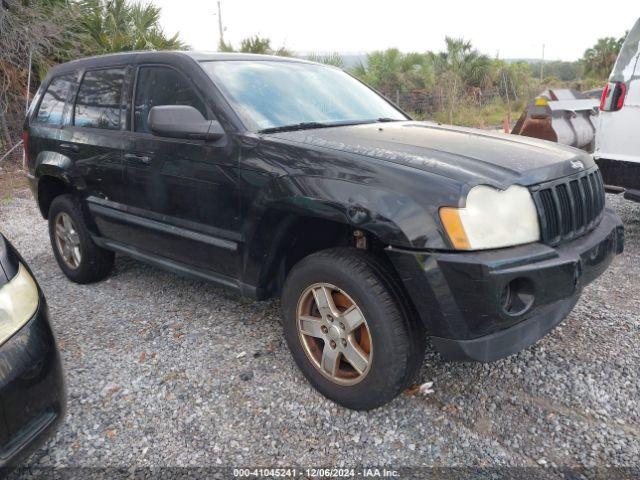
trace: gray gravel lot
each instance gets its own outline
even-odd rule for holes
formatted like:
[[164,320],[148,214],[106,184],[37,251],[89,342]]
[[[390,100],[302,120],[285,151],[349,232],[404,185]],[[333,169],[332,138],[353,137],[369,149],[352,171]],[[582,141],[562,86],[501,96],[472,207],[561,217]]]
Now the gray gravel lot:
[[19,249],[33,268],[46,294],[67,373],[68,417],[56,436],[26,461],[30,465],[102,467],[107,466],[325,465],[484,466],[640,466],[640,206],[611,195],[606,199],[626,223],[627,251],[590,287],[567,320],[537,345],[513,357],[490,364],[446,364],[429,351],[419,380],[435,382],[433,395],[403,395],[385,407],[364,414],[340,408],[314,391],[296,368],[281,337],[278,302],[255,303],[202,282],[185,279],[119,256],[113,276],[100,283],[83,287],[67,281],[57,266],[50,249],[46,226],[27,190],[11,198],[0,201],[0,229]]

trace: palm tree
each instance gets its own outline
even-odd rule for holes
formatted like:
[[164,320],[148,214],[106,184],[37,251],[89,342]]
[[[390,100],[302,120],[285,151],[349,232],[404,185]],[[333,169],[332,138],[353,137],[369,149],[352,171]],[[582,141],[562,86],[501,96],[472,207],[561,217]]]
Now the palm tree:
[[392,96],[395,91],[409,91],[430,86],[434,78],[432,64],[427,55],[416,53],[403,53],[394,47],[383,51],[376,51],[368,54],[366,64],[362,63],[355,68],[353,73],[366,83],[380,90],[388,96]]
[[600,38],[594,46],[586,50],[581,61],[585,74],[600,79],[604,79],[609,75],[617,58],[619,52],[626,36],[626,35],[619,39],[611,37]]
[[241,41],[240,51],[245,53],[264,54],[269,54],[272,52],[270,39],[261,37],[255,34],[254,36],[246,38]]
[[84,54],[102,54],[125,51],[142,50],[179,50],[187,47],[179,39],[178,33],[171,37],[167,37],[160,26],[160,8],[151,4],[135,3],[129,3],[125,0],[81,0],[78,5],[78,15],[75,24],[76,30],[84,41],[81,43]]
[[435,54],[431,54],[439,74],[448,72],[458,76],[465,87],[478,87],[482,86],[491,69],[491,60],[488,56],[481,54],[473,48],[471,42],[458,38],[445,37],[446,47],[446,51]]

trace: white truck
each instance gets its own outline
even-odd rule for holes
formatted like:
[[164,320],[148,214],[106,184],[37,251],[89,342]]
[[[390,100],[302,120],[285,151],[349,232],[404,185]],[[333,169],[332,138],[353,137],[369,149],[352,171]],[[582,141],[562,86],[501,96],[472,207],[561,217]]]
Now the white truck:
[[622,47],[608,82],[603,93],[597,122],[594,157],[600,168],[606,185],[623,188],[625,198],[640,202],[640,18],[629,33]]

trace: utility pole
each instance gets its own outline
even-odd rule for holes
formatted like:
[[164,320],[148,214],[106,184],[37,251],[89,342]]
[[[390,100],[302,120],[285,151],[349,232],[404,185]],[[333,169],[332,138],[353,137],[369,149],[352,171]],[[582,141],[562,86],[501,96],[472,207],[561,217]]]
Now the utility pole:
[[545,44],[543,44],[542,47],[542,59],[540,65],[540,78],[541,82],[543,80],[544,68],[544,60],[545,48]]
[[220,0],[218,0],[217,3],[218,15],[219,37],[219,48],[226,44],[224,42],[223,31],[224,31],[223,27],[221,9],[221,4]]

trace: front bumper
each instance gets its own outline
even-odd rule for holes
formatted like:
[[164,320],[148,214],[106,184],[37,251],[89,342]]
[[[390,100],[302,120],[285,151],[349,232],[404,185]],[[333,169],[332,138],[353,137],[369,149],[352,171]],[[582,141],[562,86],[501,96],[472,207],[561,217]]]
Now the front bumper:
[[2,408],[2,415],[0,419],[0,468],[13,467],[42,444],[55,430],[65,415],[66,399],[61,362],[48,317],[48,310],[43,296],[37,312],[29,322],[4,344],[0,348],[0,404]]
[[[446,360],[492,361],[515,353],[533,344],[563,320],[577,302],[584,287],[604,272],[615,256],[623,251],[624,231],[621,221],[613,211],[606,209],[598,226],[586,235],[556,247],[552,247],[539,243],[483,252],[420,253],[389,249],[388,254],[413,301],[414,306],[430,334],[433,345]],[[505,288],[508,284],[514,286],[526,285],[526,292],[533,296],[527,309],[508,312],[505,308]]]

